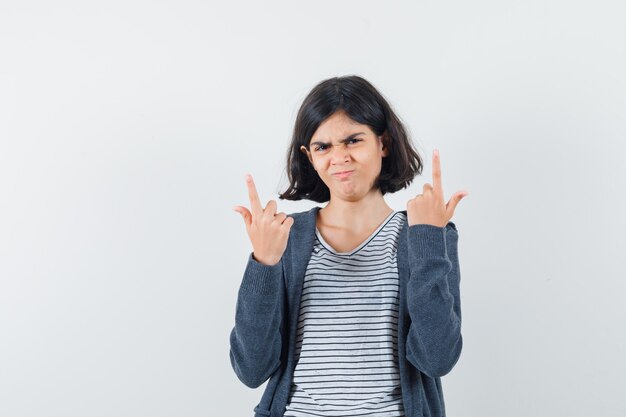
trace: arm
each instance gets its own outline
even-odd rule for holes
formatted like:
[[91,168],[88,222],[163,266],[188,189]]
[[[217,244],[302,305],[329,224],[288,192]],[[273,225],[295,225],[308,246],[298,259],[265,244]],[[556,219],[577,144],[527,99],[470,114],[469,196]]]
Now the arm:
[[407,286],[407,304],[411,321],[406,344],[407,359],[418,369],[430,377],[440,377],[450,372],[458,360],[462,349],[460,289],[460,275],[457,246],[458,242],[458,234],[455,224],[449,221],[445,228],[427,224],[418,224],[409,226],[408,237],[410,276]]
[[238,378],[247,386],[251,388],[256,388],[265,382],[280,365],[280,359],[282,340],[280,330],[283,311],[283,259],[274,265],[265,265],[255,260],[251,252],[238,293],[235,318],[235,325],[230,334],[230,358],[231,364]]

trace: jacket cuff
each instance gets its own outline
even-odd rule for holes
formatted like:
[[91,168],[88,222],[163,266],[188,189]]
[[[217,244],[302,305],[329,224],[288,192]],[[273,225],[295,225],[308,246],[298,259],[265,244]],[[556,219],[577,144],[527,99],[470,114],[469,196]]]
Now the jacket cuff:
[[277,293],[282,280],[282,273],[283,263],[282,258],[277,264],[271,265],[266,265],[261,263],[254,259],[253,252],[250,252],[240,288],[241,292],[264,295],[275,294]]
[[428,224],[418,224],[409,226],[408,231],[408,246],[412,258],[421,259],[425,258],[440,257],[447,258],[446,231],[446,227],[440,227]]

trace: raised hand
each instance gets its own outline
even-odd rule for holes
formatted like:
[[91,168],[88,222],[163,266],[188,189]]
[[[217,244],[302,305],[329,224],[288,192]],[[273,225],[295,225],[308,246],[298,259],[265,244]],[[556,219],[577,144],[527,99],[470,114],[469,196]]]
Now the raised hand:
[[423,187],[423,194],[419,194],[407,202],[407,218],[409,227],[416,224],[428,224],[440,227],[445,227],[452,217],[455,209],[458,203],[461,199],[470,194],[466,191],[457,191],[448,202],[444,204],[444,195],[442,185],[439,153],[436,148],[433,152],[433,166],[432,171],[433,181],[433,185],[426,183]]
[[251,211],[242,206],[234,206],[233,210],[239,212],[243,217],[248,234],[253,247],[253,258],[260,263],[267,265],[274,265],[279,262],[286,248],[290,229],[294,222],[294,218],[287,216],[285,212],[276,213],[277,205],[275,200],[270,200],[264,210],[261,204],[257,191],[251,175],[247,174],[246,179],[251,209]]

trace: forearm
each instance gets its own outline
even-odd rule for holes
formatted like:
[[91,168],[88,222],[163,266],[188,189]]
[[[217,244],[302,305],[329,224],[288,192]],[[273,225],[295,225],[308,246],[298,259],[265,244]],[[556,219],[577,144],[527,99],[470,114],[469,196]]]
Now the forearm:
[[411,319],[406,349],[407,359],[417,368],[431,377],[438,377],[447,374],[459,359],[462,348],[460,294],[459,287],[460,279],[457,250],[458,234],[453,223],[449,223],[445,228],[422,224],[409,226],[409,260],[411,273],[407,288],[407,305]]
[[246,385],[253,388],[260,386],[279,366],[282,342],[280,329],[283,311],[283,278],[282,261],[275,265],[268,266],[255,261],[250,253],[238,294],[235,318],[235,325],[230,334],[230,354],[231,364],[239,379]]

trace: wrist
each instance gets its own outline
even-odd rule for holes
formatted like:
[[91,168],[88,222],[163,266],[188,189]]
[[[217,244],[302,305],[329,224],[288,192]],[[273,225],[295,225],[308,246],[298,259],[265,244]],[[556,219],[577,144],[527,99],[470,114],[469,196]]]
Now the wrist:
[[270,258],[258,257],[253,251],[252,256],[252,258],[257,262],[267,266],[273,266],[279,263],[280,259],[276,260],[274,260]]

